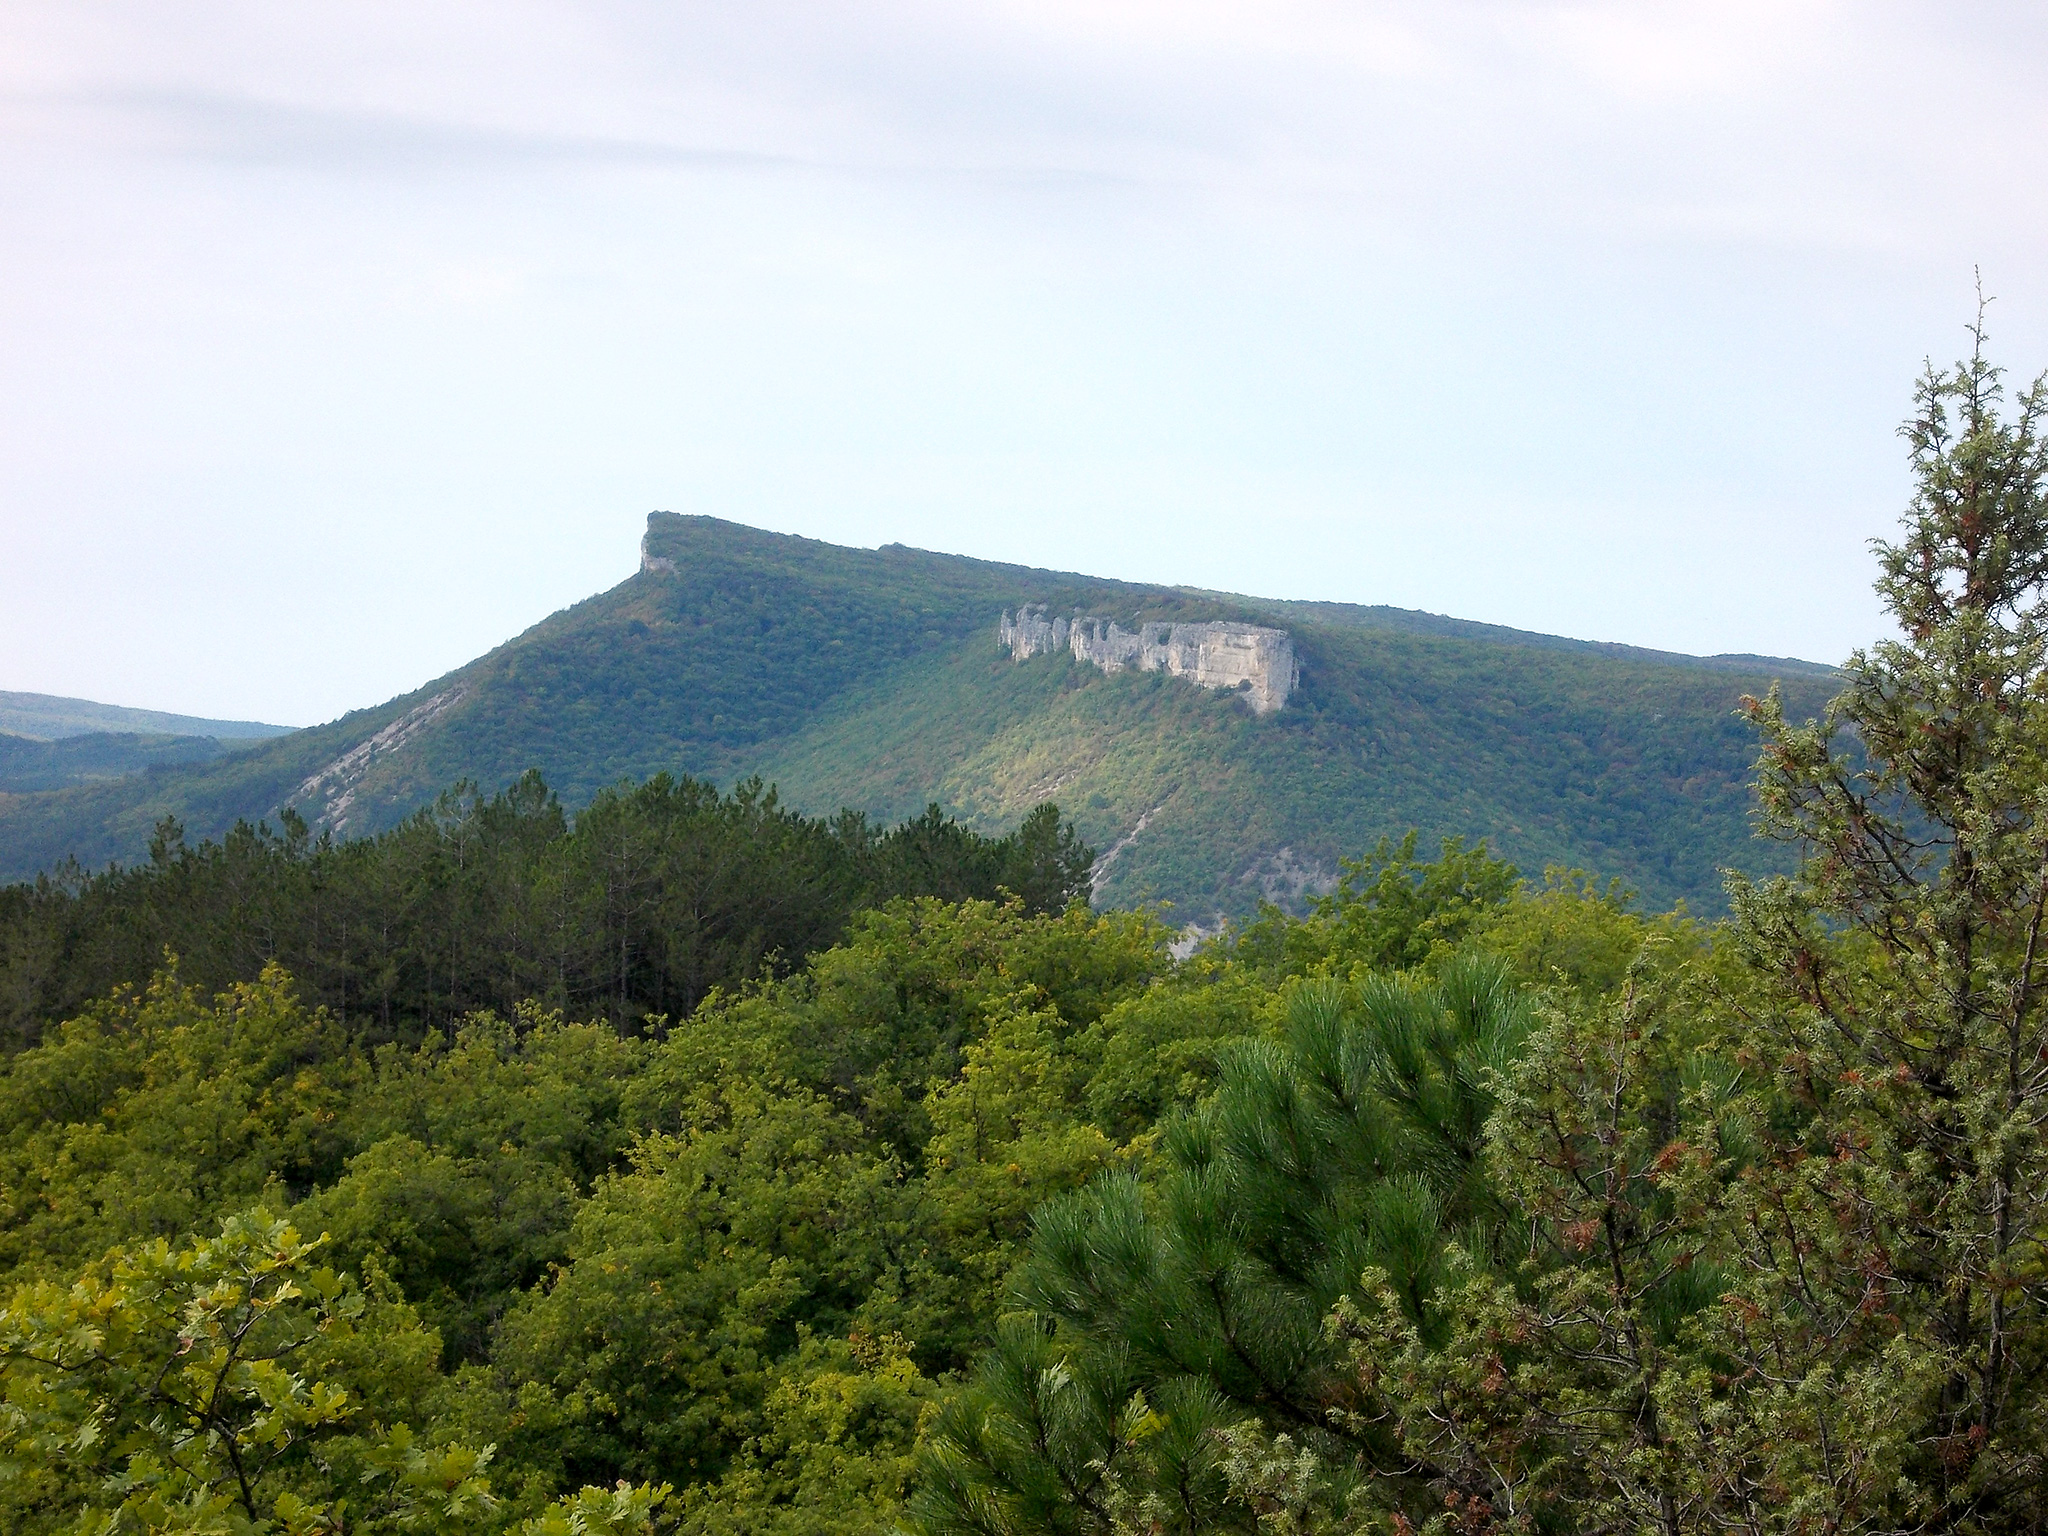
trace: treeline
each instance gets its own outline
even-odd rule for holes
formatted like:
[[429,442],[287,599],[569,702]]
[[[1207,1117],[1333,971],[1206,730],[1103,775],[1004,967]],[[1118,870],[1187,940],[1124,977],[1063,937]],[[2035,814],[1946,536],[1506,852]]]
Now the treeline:
[[141,984],[173,954],[183,978],[209,995],[281,964],[309,1000],[391,1037],[444,1026],[470,1012],[532,1003],[636,1030],[648,1016],[685,1017],[709,993],[788,968],[841,938],[853,913],[903,896],[985,900],[1010,891],[1031,911],[1056,911],[1086,892],[1092,855],[1051,805],[1039,807],[1008,837],[986,838],[933,809],[894,828],[878,829],[856,812],[823,819],[794,813],[756,780],[725,794],[706,782],[660,775],[636,787],[606,790],[572,820],[536,773],[490,797],[462,784],[394,829],[367,840],[316,839],[289,809],[278,827],[238,825],[224,840],[187,846],[175,821],[159,826],[148,863],[91,874],[76,867],[0,891],[0,1038],[15,1048],[120,983]]

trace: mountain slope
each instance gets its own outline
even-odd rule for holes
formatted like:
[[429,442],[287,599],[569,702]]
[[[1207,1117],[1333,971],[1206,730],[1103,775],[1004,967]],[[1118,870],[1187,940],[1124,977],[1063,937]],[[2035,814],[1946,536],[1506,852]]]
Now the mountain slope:
[[[852,550],[701,518],[651,517],[640,572],[411,695],[213,762],[47,794],[0,797],[0,873],[18,876],[74,854],[89,863],[138,855],[157,816],[176,814],[196,836],[291,806],[344,836],[387,826],[461,776],[494,786],[536,766],[573,806],[606,783],[668,769],[728,781],[759,772],[809,810],[851,805],[894,818],[935,800],[981,827],[1007,826],[1044,798],[1055,798],[1100,849],[1121,846],[1101,874],[1104,900],[1172,899],[1186,918],[1247,911],[1260,895],[1289,898],[1326,885],[1339,859],[1414,826],[1426,836],[1484,836],[1530,870],[1560,862],[1623,876],[1651,899],[1717,903],[1719,866],[1773,867],[1778,852],[1749,840],[1745,783],[1754,745],[1733,712],[1739,697],[1782,680],[1792,710],[1812,713],[1832,689],[1827,668],[1759,657],[1687,658],[1402,612],[1139,586],[904,549]],[[993,641],[998,613],[1028,601],[1120,619],[1237,619],[1290,630],[1301,680],[1284,710],[1256,719],[1243,702],[1155,673],[1104,674],[1061,655],[1014,663]]]

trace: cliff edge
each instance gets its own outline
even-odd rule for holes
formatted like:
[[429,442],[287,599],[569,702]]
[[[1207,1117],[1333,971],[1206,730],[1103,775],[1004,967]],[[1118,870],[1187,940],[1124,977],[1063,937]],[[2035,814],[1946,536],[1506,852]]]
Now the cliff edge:
[[1298,678],[1291,637],[1287,631],[1237,622],[1145,623],[1135,632],[1122,629],[1115,621],[1077,614],[1070,619],[1049,617],[1045,606],[1025,604],[1013,616],[1005,610],[998,629],[998,641],[1018,662],[1064,649],[1109,673],[1129,668],[1164,672],[1207,688],[1232,690],[1244,695],[1256,714],[1268,714],[1283,707]]

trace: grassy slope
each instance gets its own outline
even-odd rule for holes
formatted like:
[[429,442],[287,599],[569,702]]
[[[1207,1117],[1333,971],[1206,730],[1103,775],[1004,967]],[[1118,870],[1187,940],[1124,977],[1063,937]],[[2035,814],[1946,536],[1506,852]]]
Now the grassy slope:
[[[1749,734],[1731,715],[1737,696],[1784,675],[1794,708],[1813,709],[1829,689],[1824,668],[1740,658],[1699,660],[1535,636],[1421,614],[1155,589],[902,549],[852,550],[702,519],[661,516],[650,524],[649,551],[675,561],[676,571],[638,574],[405,698],[205,764],[47,794],[0,796],[0,875],[21,875],[75,852],[89,864],[139,854],[158,815],[178,814],[193,835],[218,833],[238,817],[273,815],[307,777],[430,698],[459,688],[462,699],[397,751],[374,758],[341,830],[355,834],[388,824],[462,776],[492,787],[536,766],[573,806],[607,783],[665,769],[730,780],[757,771],[813,809],[852,804],[894,818],[935,799],[986,827],[1004,826],[1050,795],[1104,848],[1153,811],[1145,831],[1115,863],[1105,895],[1121,901],[1171,896],[1190,914],[1245,909],[1282,848],[1321,868],[1404,829],[1486,836],[1531,870],[1558,861],[1623,875],[1653,899],[1714,900],[1717,865],[1769,862],[1746,838]],[[1107,676],[1059,657],[1014,665],[993,644],[996,613],[1024,600],[1126,618],[1259,618],[1295,632],[1304,682],[1284,712],[1260,721],[1236,701],[1150,674]]]
[[[979,636],[942,661],[865,689],[770,757],[764,770],[801,804],[820,807],[851,800],[896,816],[932,798],[986,826],[1006,825],[1042,798],[1057,798],[1099,849],[1150,820],[1112,867],[1104,896],[1122,902],[1170,896],[1188,916],[1243,912],[1263,890],[1284,890],[1287,867],[1331,867],[1388,834],[1483,836],[1530,871],[1558,862],[1621,875],[1651,900],[1717,905],[1720,867],[1771,868],[1778,853],[1749,839],[1747,780],[1754,739],[1734,713],[1740,694],[1768,688],[1772,675],[1352,627],[1296,625],[1303,688],[1280,715],[1258,720],[1239,702],[1146,674],[1105,675],[1062,658],[1015,665]],[[1830,689],[1824,676],[1796,674],[1785,682],[1793,708],[1816,711]]]

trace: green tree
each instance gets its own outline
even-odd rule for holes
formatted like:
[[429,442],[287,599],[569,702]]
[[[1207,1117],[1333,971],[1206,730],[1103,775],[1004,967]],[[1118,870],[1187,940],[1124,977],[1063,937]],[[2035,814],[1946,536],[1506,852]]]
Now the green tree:
[[788,972],[845,935],[855,914],[902,896],[991,900],[1008,890],[1034,912],[1053,913],[1086,896],[1092,855],[1052,805],[1039,806],[1007,837],[983,836],[934,809],[891,830],[850,811],[827,818],[799,815],[756,778],[723,793],[711,782],[666,774],[600,789],[573,822],[538,774],[530,770],[493,795],[466,779],[377,837],[317,839],[288,807],[273,828],[238,824],[219,840],[189,845],[174,818],[159,824],[148,864],[93,874],[77,868],[0,893],[0,1032],[16,1049],[123,984],[142,987],[169,949],[181,955],[184,978],[210,995],[256,979],[272,963],[290,970],[311,1002],[384,1038],[412,1037],[486,1009],[508,1018],[529,1001],[637,1030],[649,1014],[685,1016],[713,990]]
[[1378,971],[1415,969],[1450,958],[1466,938],[1497,916],[1520,886],[1519,872],[1510,864],[1492,857],[1483,842],[1469,848],[1461,838],[1445,838],[1435,861],[1416,857],[1417,834],[1412,830],[1398,842],[1383,837],[1368,857],[1344,861],[1336,889],[1316,899],[1304,921],[1295,922],[1271,907],[1243,934],[1238,946],[1245,958],[1279,974],[1329,974],[1362,976]]
[[[227,1220],[218,1237],[178,1248],[163,1240],[125,1251],[68,1285],[41,1281],[19,1291],[0,1317],[0,1421],[17,1518],[38,1530],[69,1527],[77,1515],[86,1529],[314,1532],[340,1528],[343,1511],[321,1461],[358,1427],[359,1394],[333,1380],[350,1337],[366,1320],[363,1292],[311,1260],[321,1245],[261,1211]],[[399,1436],[375,1433],[348,1449],[376,1508],[424,1528],[459,1529],[494,1507],[482,1470],[490,1453],[451,1447],[430,1452]],[[403,1357],[431,1371],[434,1342],[385,1310],[376,1349],[388,1371]]]
[[1131,1172],[1114,1174],[1039,1211],[1029,1257],[1013,1285],[1028,1313],[1006,1322],[973,1385],[952,1405],[929,1439],[924,1482],[910,1507],[925,1532],[1109,1531],[1136,1511],[1175,1511],[1170,1528],[1194,1530],[1254,1519],[1228,1503],[1219,1430],[1245,1419],[1297,1435],[1336,1465],[1360,1462],[1399,1479],[1406,1458],[1397,1434],[1363,1414],[1339,1349],[1326,1338],[1324,1318],[1369,1267],[1382,1271],[1410,1323],[1432,1336],[1441,1328],[1434,1302],[1456,1239],[1481,1254],[1497,1248],[1500,1210],[1481,1173],[1493,1081],[1507,1067],[1532,1023],[1526,1005],[1497,961],[1448,965],[1439,986],[1375,979],[1357,987],[1324,978],[1294,987],[1283,1040],[1243,1042],[1226,1052],[1216,1095],[1165,1129],[1158,1187],[1150,1192]]
[[430,1421],[418,1436],[393,1410],[432,1413],[439,1342],[402,1303],[373,1296],[316,1260],[325,1239],[304,1239],[291,1224],[258,1210],[228,1217],[216,1237],[177,1245],[162,1240],[116,1251],[66,1284],[41,1280],[18,1289],[0,1315],[0,1509],[18,1532],[186,1533],[190,1536],[323,1536],[521,1531],[528,1536],[650,1532],[671,1490],[653,1485],[584,1488],[522,1520],[493,1493],[487,1471],[495,1451],[440,1434]]
[[797,1349],[802,1329],[828,1335],[848,1329],[888,1267],[879,1231],[896,1199],[897,1172],[868,1148],[858,1123],[812,1094],[740,1078],[723,1082],[692,1106],[687,1123],[639,1142],[628,1171],[604,1181],[577,1213],[566,1260],[550,1287],[528,1292],[506,1316],[497,1337],[492,1372],[516,1394],[528,1382],[540,1389],[521,1398],[524,1423],[505,1443],[523,1458],[565,1466],[572,1481],[672,1477],[692,1484],[722,1477],[760,1426],[779,1360]]
[[364,1075],[364,1061],[334,1019],[300,1004],[289,978],[275,967],[209,1001],[167,969],[139,990],[122,989],[53,1032],[40,1046],[16,1057],[0,1081],[0,1266],[15,1271],[66,1273],[118,1243],[183,1234],[261,1199],[277,1210],[337,1173],[349,1148],[336,1116]]
[[[1765,829],[1803,849],[1802,875],[1736,891],[1734,933],[1769,995],[1747,1022],[1749,1056],[1776,1088],[1782,1122],[1748,1199],[1784,1214],[1750,1235],[1741,1251],[1776,1275],[1812,1244],[1840,1245],[1857,1270],[1829,1274],[1821,1291],[1768,1313],[1778,1325],[1735,1357],[1752,1374],[1775,1347],[1818,1352],[1820,1320],[1866,1310],[1891,1320],[1889,1339],[1857,1331],[1863,1359],[1910,1346],[1896,1408],[1915,1424],[1895,1517],[1983,1530],[2032,1528],[2043,1470],[2041,1439],[2048,1385],[2048,1148],[2041,1133],[2048,1116],[2048,947],[2042,943],[2048,893],[2048,447],[2041,435],[2048,375],[2005,410],[2000,371],[1985,358],[1980,317],[1973,354],[1950,370],[1928,370],[1905,428],[1916,487],[1901,539],[1878,546],[1881,593],[1900,633],[1851,659],[1846,690],[1821,724],[1796,728],[1771,699],[1755,708],[1766,738],[1759,782]],[[1844,1166],[1824,1180],[1802,1165],[1824,1152]],[[1806,1444],[1829,1431],[1824,1412],[1794,1431]]]

